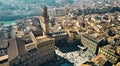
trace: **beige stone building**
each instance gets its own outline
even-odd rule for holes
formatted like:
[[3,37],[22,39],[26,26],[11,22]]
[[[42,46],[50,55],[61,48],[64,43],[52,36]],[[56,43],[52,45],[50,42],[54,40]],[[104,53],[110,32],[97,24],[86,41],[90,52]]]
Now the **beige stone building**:
[[106,46],[105,46],[101,48],[99,48],[99,52],[97,53],[105,55],[109,61],[113,64],[117,63],[117,62],[120,58],[120,54],[119,56],[115,50],[115,47],[108,45]]
[[[39,19],[35,17],[36,20],[34,22],[34,18],[33,21],[30,19],[24,20],[22,20],[26,22],[24,24],[22,21],[18,22],[16,26],[14,26],[13,33],[14,38],[10,39],[9,41],[10,45],[8,49],[8,62],[10,66],[40,66],[40,65],[50,61],[54,60],[55,56],[54,48],[55,44],[55,39],[51,37],[48,36],[50,28],[49,30],[49,17],[47,13],[47,9],[46,6],[43,10],[43,16],[41,20],[39,20]],[[43,20],[45,21],[40,21]]]
[[55,46],[63,46],[67,44],[68,42],[68,35],[65,31],[61,30],[56,30],[58,31],[50,32],[50,36],[55,39]]
[[117,48],[117,52],[120,56],[120,46],[115,47]]
[[120,66],[120,62],[119,61],[116,65],[116,66]]
[[88,34],[83,34],[81,37],[81,43],[86,47],[92,51],[93,53],[97,54],[98,52],[99,47],[103,46],[104,44],[104,36],[100,36],[95,38],[95,37]]
[[3,55],[5,56],[1,56],[0,59],[0,66],[9,66],[9,63],[7,62],[8,60],[8,55]]
[[[32,32],[30,32],[29,35],[30,35],[29,40],[26,41],[20,38],[13,38],[10,40],[10,44],[11,44],[9,48],[8,49],[8,61],[10,66],[38,66],[45,63],[50,61],[53,60],[54,60],[55,56],[54,47],[55,43],[54,38],[52,38],[45,36],[36,36],[36,38]],[[28,39],[27,37],[26,39]]]
[[112,66],[112,62],[111,64],[107,59],[106,56],[105,56],[102,54],[98,54],[97,56],[92,59],[92,60],[96,65],[101,66]]

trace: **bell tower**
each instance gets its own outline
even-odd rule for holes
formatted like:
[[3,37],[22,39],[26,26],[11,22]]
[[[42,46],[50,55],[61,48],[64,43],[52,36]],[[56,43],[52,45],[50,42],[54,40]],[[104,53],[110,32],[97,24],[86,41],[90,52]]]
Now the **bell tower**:
[[45,26],[45,34],[49,34],[49,18],[47,10],[47,7],[45,5],[43,9],[43,14]]
[[[82,12],[82,26],[84,29],[86,25],[85,24],[85,19],[84,21],[85,17],[85,10],[83,9]],[[86,8],[85,7],[85,5],[83,5],[83,8]]]

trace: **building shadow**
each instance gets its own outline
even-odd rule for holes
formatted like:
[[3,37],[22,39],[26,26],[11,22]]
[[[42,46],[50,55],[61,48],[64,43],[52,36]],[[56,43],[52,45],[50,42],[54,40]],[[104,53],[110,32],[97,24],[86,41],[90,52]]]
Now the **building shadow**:
[[68,60],[61,57],[57,55],[56,56],[55,60],[52,61],[41,65],[39,66],[73,66],[74,64],[68,61]]
[[78,40],[74,40],[76,41],[68,42],[69,43],[61,46],[57,46],[58,49],[63,53],[73,52],[76,51],[80,50],[80,48],[78,48],[79,42]]

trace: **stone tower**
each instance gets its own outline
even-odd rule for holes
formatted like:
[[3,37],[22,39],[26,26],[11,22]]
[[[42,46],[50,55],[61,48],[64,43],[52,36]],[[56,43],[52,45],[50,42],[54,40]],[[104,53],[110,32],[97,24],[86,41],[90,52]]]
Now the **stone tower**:
[[[86,25],[85,24],[85,10],[83,8],[82,13],[82,26],[84,29]],[[85,8],[85,5],[82,6]]]
[[45,26],[45,33],[48,34],[49,34],[49,18],[47,10],[47,7],[45,5],[43,9],[43,14]]

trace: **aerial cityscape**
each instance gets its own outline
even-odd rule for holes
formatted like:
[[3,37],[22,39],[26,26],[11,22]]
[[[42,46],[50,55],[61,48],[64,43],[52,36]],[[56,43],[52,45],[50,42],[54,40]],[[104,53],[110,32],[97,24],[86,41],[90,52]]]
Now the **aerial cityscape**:
[[17,0],[0,0],[0,66],[120,66],[120,0]]

